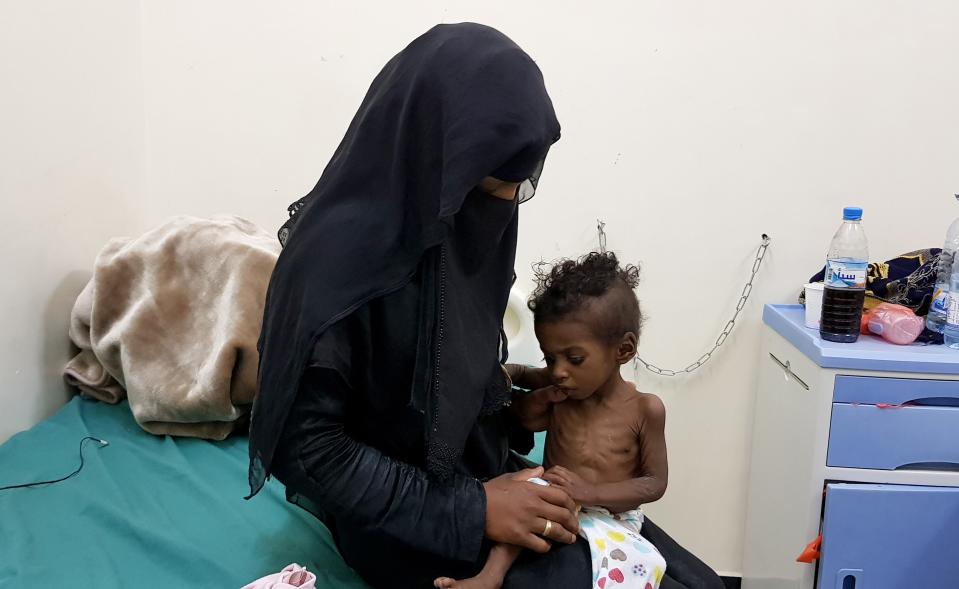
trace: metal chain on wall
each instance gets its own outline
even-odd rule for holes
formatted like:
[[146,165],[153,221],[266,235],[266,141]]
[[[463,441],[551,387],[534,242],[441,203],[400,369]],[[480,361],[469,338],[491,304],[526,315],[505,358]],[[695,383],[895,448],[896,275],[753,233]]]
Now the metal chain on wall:
[[[679,375],[692,373],[710,360],[715,352],[723,345],[735,326],[736,322],[750,297],[754,282],[763,261],[767,249],[772,239],[765,232],[761,237],[761,243],[757,250],[750,275],[742,291],[739,301],[731,318],[720,333],[711,349],[702,355],[694,362],[682,369],[676,370],[661,368],[645,360],[637,355],[634,364],[643,366],[648,370],[658,375],[671,377]],[[606,243],[605,222],[598,220],[597,227],[600,252],[606,252]]]

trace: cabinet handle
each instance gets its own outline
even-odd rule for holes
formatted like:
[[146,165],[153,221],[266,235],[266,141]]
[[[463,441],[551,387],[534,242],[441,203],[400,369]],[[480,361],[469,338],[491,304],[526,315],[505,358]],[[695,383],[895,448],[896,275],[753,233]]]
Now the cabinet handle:
[[839,569],[837,572],[837,578],[836,589],[861,589],[865,585],[858,582],[862,580],[863,573],[863,569]]
[[778,359],[775,355],[770,352],[769,355],[772,360],[782,368],[784,372],[784,376],[787,381],[791,378],[793,379],[806,390],[809,391],[809,386],[797,375],[791,370],[791,366],[788,360],[785,363]]
[[920,461],[897,466],[892,470],[930,470],[952,472],[959,472],[959,463],[952,461]]

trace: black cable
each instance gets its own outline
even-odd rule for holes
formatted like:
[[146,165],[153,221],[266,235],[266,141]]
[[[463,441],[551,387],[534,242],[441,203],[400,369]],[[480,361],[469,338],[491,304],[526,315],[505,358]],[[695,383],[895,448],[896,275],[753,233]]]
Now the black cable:
[[70,474],[58,479],[52,480],[6,486],[0,487],[0,491],[22,488],[27,488],[42,485],[55,484],[69,479],[78,474],[82,469],[84,465],[83,445],[86,440],[93,440],[99,443],[99,447],[104,447],[108,445],[107,441],[90,436],[88,436],[81,439],[79,447],[80,463],[79,467]]

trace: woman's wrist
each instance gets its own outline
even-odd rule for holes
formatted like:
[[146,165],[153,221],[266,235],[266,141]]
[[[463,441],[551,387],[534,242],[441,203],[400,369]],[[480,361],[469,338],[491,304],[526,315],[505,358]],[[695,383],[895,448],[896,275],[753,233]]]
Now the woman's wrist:
[[526,388],[521,383],[523,382],[527,368],[526,366],[518,364],[506,364],[504,367],[513,387]]
[[506,368],[514,386],[522,389],[531,390],[536,390],[548,386],[551,382],[546,369],[532,366],[516,364],[507,364]]

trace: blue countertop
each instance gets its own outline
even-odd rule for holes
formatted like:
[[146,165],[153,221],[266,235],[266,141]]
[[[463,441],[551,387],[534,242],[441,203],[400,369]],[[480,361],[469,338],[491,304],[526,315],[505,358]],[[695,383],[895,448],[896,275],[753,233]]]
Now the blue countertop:
[[768,304],[764,307],[763,322],[770,327],[818,365],[823,368],[959,375],[959,350],[953,350],[942,345],[915,345],[902,346],[889,343],[876,336],[861,335],[857,342],[848,344],[825,341],[820,338],[818,330],[804,327],[804,307],[800,305],[778,305]]

